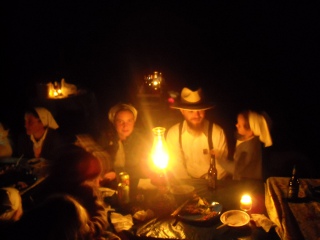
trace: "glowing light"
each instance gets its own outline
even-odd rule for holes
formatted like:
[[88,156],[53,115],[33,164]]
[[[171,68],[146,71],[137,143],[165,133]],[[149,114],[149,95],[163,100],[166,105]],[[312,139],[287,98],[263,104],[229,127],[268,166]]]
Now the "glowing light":
[[244,195],[243,195],[240,201],[240,209],[244,210],[245,211],[250,211],[252,207],[252,201],[251,197],[247,194],[246,194]]
[[168,102],[172,104],[175,102],[174,98],[170,98],[172,97],[168,98]]
[[151,156],[154,164],[157,168],[161,169],[165,169],[167,166],[169,161],[169,157],[167,148],[166,143],[164,137],[165,128],[161,127],[155,127],[157,128],[153,128],[154,138],[152,152]]

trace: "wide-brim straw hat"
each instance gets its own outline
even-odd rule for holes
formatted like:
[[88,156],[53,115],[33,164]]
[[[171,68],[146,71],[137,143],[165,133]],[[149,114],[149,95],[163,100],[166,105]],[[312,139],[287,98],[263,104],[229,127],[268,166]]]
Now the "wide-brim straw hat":
[[200,87],[197,91],[193,91],[188,88],[184,87],[181,92],[180,97],[180,101],[177,102],[172,105],[171,104],[171,108],[176,109],[195,110],[207,110],[213,108],[214,108],[214,104],[210,102],[206,102],[203,95],[202,90]]

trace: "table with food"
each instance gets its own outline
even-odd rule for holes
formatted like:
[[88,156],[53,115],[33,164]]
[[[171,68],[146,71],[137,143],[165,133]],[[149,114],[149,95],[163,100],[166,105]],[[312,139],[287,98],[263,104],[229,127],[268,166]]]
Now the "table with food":
[[[216,190],[208,188],[206,179],[194,179],[182,180],[177,182],[158,185],[152,184],[151,179],[142,179],[139,183],[137,187],[131,187],[130,192],[130,201],[123,204],[115,205],[114,212],[109,213],[109,220],[115,228],[115,231],[120,232],[129,239],[243,239],[280,239],[274,229],[275,225],[267,216],[264,199],[264,182],[251,180],[221,180],[217,182]],[[240,202],[243,195],[250,195],[250,208],[247,212],[240,208]]]
[[6,158],[0,158],[0,187],[12,187],[17,188],[22,196],[42,182],[47,176],[47,170],[48,164],[46,160],[42,158],[37,158],[29,159],[21,157],[19,158],[12,158],[14,157]]

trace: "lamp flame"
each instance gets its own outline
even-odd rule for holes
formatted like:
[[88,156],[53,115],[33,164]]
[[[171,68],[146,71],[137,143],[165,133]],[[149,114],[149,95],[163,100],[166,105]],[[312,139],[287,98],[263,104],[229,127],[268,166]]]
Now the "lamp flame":
[[151,155],[153,162],[156,167],[160,169],[165,169],[167,166],[169,161],[169,157],[167,148],[166,143],[164,137],[165,128],[161,127],[155,127],[157,128],[153,128],[154,138],[153,147]]

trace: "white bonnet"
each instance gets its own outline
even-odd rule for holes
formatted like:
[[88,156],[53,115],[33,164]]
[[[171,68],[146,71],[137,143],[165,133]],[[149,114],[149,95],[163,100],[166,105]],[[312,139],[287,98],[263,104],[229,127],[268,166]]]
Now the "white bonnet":
[[42,123],[45,127],[48,127],[54,129],[60,128],[59,127],[52,115],[50,111],[45,108],[41,107],[36,107],[35,110],[37,112]]
[[255,112],[251,111],[249,113],[249,122],[250,128],[253,132],[255,136],[259,136],[260,141],[264,143],[266,148],[272,145],[272,141],[268,125],[266,120],[264,116]]
[[136,108],[135,108],[130,104],[118,103],[120,104],[117,104],[110,109],[108,114],[108,118],[111,123],[114,123],[114,118],[116,114],[120,111],[124,110],[128,110],[132,112],[134,116],[134,120],[136,121],[138,112],[137,112]]

